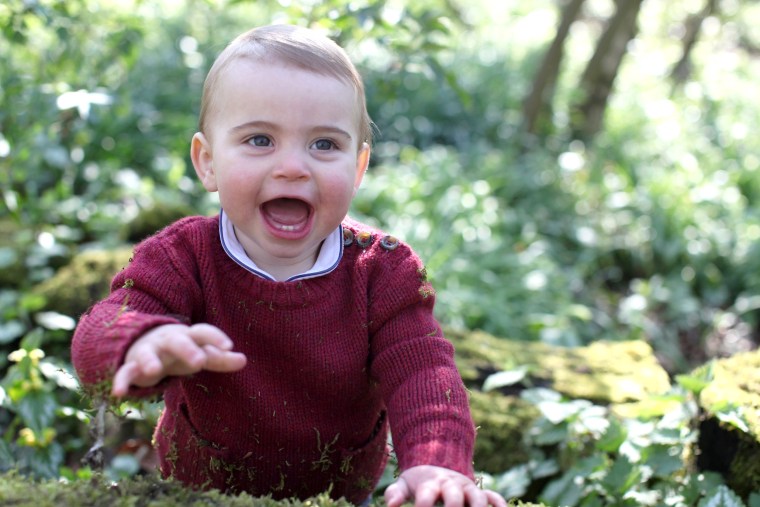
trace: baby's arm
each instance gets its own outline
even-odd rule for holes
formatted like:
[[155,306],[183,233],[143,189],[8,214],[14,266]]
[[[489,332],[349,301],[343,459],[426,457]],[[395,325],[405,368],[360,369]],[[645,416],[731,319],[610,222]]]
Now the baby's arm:
[[188,375],[203,370],[222,372],[230,372],[239,370],[245,366],[246,360],[244,354],[231,351],[233,344],[230,338],[218,328],[209,324],[197,324],[190,326],[179,324],[165,324],[152,329],[135,341],[127,351],[123,365],[118,369],[113,379],[112,396],[119,397],[126,395],[130,386],[147,387],[155,385],[165,377]]
[[438,500],[442,501],[445,507],[461,507],[467,505],[471,507],[506,507],[507,503],[499,494],[493,491],[480,489],[470,478],[455,471],[440,467],[428,465],[422,465],[409,468],[402,473],[397,480],[385,490],[385,499],[388,507],[397,507],[407,501],[414,501],[415,507],[432,507]]

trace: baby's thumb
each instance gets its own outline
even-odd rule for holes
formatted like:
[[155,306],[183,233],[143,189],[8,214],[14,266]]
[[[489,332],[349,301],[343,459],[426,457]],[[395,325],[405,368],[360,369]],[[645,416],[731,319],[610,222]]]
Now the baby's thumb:
[[411,499],[411,492],[407,483],[403,478],[399,478],[399,479],[386,488],[384,495],[385,501],[388,507],[397,507],[403,504],[407,499]]

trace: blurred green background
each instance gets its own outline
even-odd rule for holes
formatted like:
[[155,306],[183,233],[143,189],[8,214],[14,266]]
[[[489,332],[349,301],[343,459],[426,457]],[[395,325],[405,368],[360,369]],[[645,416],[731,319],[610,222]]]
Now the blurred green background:
[[0,462],[49,477],[71,474],[89,441],[84,423],[89,418],[72,376],[67,347],[78,316],[33,290],[84,251],[119,248],[141,237],[131,226],[140,215],[156,218],[156,228],[179,212],[211,214],[218,204],[197,182],[187,152],[195,129],[202,81],[215,56],[237,33],[256,25],[285,21],[322,30],[345,46],[366,79],[369,110],[378,128],[371,166],[351,213],[406,240],[421,254],[438,294],[437,315],[447,327],[481,329],[506,338],[574,347],[600,340],[646,340],[670,374],[683,373],[709,359],[756,348],[760,335],[760,135],[760,2],[753,0],[421,0],[413,2],[386,0],[227,0],[6,0],[0,7],[0,379]]

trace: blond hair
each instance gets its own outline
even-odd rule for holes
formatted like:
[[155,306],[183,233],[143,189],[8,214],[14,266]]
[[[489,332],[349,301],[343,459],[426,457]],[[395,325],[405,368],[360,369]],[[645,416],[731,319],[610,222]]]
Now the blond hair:
[[261,61],[276,62],[294,66],[300,69],[336,78],[353,86],[356,91],[359,114],[359,146],[363,142],[371,143],[373,128],[367,109],[363,80],[343,48],[327,37],[309,29],[290,25],[269,25],[252,29],[236,37],[219,55],[209,71],[204,83],[199,120],[199,130],[205,133],[209,115],[214,103],[214,92],[221,75],[230,63],[239,58],[249,58]]

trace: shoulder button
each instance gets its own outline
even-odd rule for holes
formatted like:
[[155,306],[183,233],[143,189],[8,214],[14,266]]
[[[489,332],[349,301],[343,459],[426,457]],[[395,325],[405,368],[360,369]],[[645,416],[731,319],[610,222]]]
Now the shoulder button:
[[381,239],[380,243],[383,248],[389,251],[395,250],[399,245],[398,239],[391,235],[387,235]]
[[371,245],[373,241],[373,237],[371,233],[365,231],[361,231],[356,236],[356,242],[360,247],[365,248]]
[[348,247],[352,245],[354,241],[355,237],[354,233],[350,229],[344,228],[343,229],[343,243],[344,247]]

